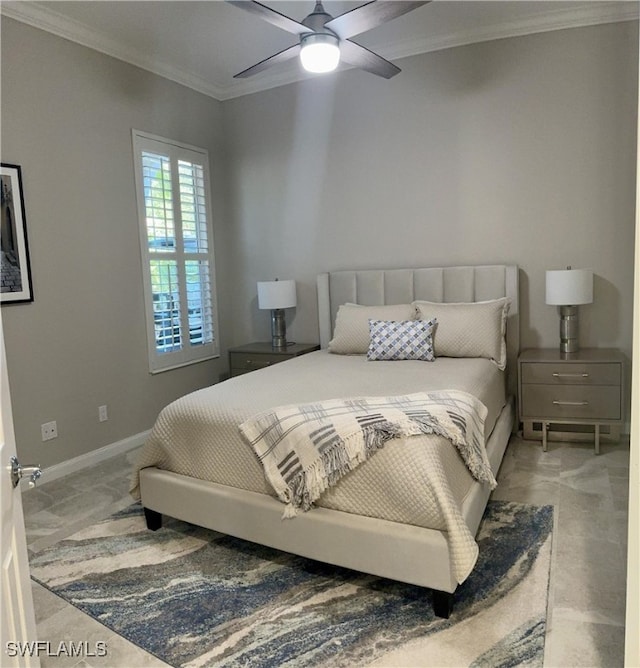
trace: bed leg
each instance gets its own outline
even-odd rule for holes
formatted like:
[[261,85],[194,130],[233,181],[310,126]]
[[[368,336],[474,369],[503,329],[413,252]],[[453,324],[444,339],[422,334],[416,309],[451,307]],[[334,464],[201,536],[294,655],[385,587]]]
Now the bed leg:
[[147,528],[152,531],[156,531],[162,527],[162,514],[158,512],[145,507],[143,508],[146,522]]
[[444,591],[433,590],[433,606],[434,614],[438,617],[448,619],[453,611],[453,605],[454,597],[453,593],[443,592]]

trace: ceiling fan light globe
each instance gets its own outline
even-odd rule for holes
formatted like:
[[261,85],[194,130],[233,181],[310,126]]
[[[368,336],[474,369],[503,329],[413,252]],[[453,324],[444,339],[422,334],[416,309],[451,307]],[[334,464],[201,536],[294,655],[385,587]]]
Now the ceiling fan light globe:
[[330,72],[336,69],[340,60],[340,52],[337,41],[332,35],[315,34],[308,37],[302,41],[302,47],[300,53],[300,58],[303,68],[307,71],[313,73],[325,73]]

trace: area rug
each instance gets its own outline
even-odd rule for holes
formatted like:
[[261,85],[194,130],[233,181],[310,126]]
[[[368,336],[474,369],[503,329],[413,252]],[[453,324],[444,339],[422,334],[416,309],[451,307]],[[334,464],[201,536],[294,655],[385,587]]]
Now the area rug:
[[453,615],[447,620],[434,617],[429,590],[315,562],[173,520],[158,532],[147,531],[140,506],[135,504],[31,557],[31,573],[35,580],[109,628],[172,666],[266,667],[415,666],[542,666],[553,519],[553,508],[494,501],[488,504],[479,532],[480,558],[471,576],[457,590]]

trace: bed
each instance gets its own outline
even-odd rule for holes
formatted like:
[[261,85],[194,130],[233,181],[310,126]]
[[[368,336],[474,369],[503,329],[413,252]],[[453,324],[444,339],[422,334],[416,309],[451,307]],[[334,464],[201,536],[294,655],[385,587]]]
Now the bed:
[[[432,589],[434,612],[448,618],[453,608],[454,592],[476,562],[477,550],[474,539],[493,485],[475,479],[447,438],[437,434],[396,436],[320,495],[308,512],[294,512],[294,519],[283,519],[283,504],[265,478],[265,471],[238,428],[277,406],[339,401],[346,397],[416,397],[422,392],[448,391],[471,397],[486,410],[480,427],[487,465],[496,476],[514,425],[515,370],[519,344],[518,307],[518,269],[511,265],[340,271],[321,274],[317,279],[320,350],[279,364],[233,378],[181,398],[162,411],[141,454],[132,481],[132,494],[141,500],[149,529],[159,530],[164,515],[309,558]],[[435,359],[376,360],[362,351],[362,322],[383,323],[416,320],[426,321],[436,313],[438,322],[434,330]],[[502,327],[497,344],[493,326]],[[408,306],[415,317],[404,318]]]

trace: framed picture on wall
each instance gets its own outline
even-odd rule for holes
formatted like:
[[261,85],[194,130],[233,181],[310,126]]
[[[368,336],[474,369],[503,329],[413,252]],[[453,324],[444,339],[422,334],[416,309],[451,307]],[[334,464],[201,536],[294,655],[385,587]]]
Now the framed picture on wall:
[[27,236],[25,210],[23,194],[21,170],[20,166],[4,163],[0,163],[0,304],[31,302],[33,298],[32,281]]

